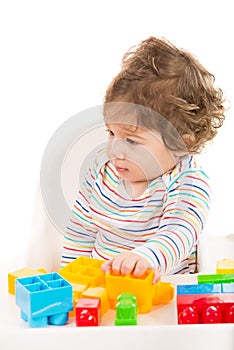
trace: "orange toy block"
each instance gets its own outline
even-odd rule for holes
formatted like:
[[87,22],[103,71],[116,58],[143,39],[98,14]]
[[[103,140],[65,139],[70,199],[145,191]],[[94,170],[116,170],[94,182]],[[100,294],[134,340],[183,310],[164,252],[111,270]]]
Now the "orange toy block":
[[81,256],[70,263],[64,267],[58,270],[58,273],[66,279],[71,283],[85,284],[93,287],[100,286],[105,284],[105,276],[100,267],[104,261],[97,259],[86,257]]
[[15,295],[15,281],[18,277],[19,278],[30,276],[39,275],[47,272],[45,270],[41,268],[35,270],[27,267],[25,267],[16,271],[8,273],[8,292],[13,295]]
[[154,274],[152,270],[147,270],[143,276],[137,278],[132,275],[128,275],[124,276],[120,275],[115,275],[110,271],[106,273],[106,287],[107,293],[110,303],[110,308],[115,309],[117,301],[118,296],[123,293],[131,293],[135,295],[137,299],[138,309],[138,313],[146,313],[152,310],[152,303],[153,297],[155,293],[155,285],[152,284],[153,280]]
[[99,298],[101,301],[101,315],[102,315],[108,311],[110,307],[108,298],[106,288],[100,287],[89,287],[89,288],[85,290],[82,294],[82,297],[85,298]]
[[226,258],[219,261],[217,261],[216,266],[216,273],[219,274],[234,274],[234,259],[233,259]]
[[164,304],[168,303],[173,300],[175,293],[175,289],[173,285],[171,283],[167,282],[159,282],[154,285],[154,290],[155,290],[152,302],[154,304],[152,305]]
[[75,316],[76,310],[76,305],[78,300],[82,295],[83,292],[87,289],[87,285],[82,284],[70,283],[72,284],[73,298],[73,310],[69,312],[69,316]]

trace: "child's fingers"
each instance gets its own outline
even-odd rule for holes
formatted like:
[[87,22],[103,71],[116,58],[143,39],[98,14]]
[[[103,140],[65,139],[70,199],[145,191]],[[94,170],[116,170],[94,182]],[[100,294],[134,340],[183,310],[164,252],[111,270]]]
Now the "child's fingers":
[[114,274],[118,275],[121,274],[125,274],[122,271],[122,265],[125,258],[125,255],[124,254],[120,254],[112,260],[112,267],[111,267]]
[[142,259],[140,259],[136,262],[134,270],[134,276],[136,277],[140,277],[144,275],[145,273],[149,268],[149,266],[147,262]]
[[106,261],[106,262],[102,264],[101,268],[104,273],[106,273],[112,269],[112,260],[108,260],[110,261]]
[[158,268],[149,267],[149,269],[154,271],[153,284],[156,284],[158,281],[159,283],[159,281],[161,277],[160,272]]
[[118,275],[120,274],[125,275],[129,274],[134,272],[135,266],[137,262],[140,258],[134,254],[126,254],[122,253],[124,254],[120,254],[116,257],[106,262],[102,265],[102,269],[104,273],[109,272],[107,271],[112,270],[113,274]]
[[133,273],[135,274],[135,268],[137,263],[139,259],[139,258],[133,255],[132,255],[125,257],[122,262],[120,272],[121,270],[121,274],[125,275]]
[[152,270],[154,271],[154,275],[153,282],[155,285],[160,279],[160,274],[159,269],[155,268],[148,264],[145,260],[140,258],[135,254],[128,255],[126,254],[120,254],[120,255],[110,260],[103,263],[101,267],[103,272],[106,273],[111,270],[114,274],[118,275],[120,274],[124,275],[128,274],[133,273],[135,277],[141,277],[148,270]]

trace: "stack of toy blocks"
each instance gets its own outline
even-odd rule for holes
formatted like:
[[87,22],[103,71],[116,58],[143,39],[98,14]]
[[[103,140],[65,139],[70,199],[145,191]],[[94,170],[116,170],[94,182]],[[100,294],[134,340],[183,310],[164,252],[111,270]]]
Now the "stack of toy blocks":
[[173,299],[174,295],[174,287],[172,284],[165,282],[158,282],[157,284],[153,284],[154,271],[148,269],[143,276],[137,278],[132,275],[121,276],[117,276],[110,272],[106,273],[106,285],[107,293],[109,300],[111,309],[115,309],[117,301],[119,295],[126,292],[134,294],[136,296],[138,307],[138,313],[146,313],[152,311],[152,306],[162,303],[168,303]]
[[115,310],[118,299],[117,301],[119,295],[126,292],[131,293],[135,295],[137,300],[138,308],[139,313],[146,313],[152,310],[152,302],[154,294],[153,275],[153,271],[148,270],[144,275],[139,278],[135,278],[133,275],[119,276],[114,275],[110,270],[106,275],[106,284],[107,292],[110,303],[110,307]]
[[102,315],[109,310],[109,302],[105,285],[105,275],[100,268],[104,261],[83,256],[76,259],[64,267],[59,269],[58,273],[65,278],[72,284],[73,290],[73,297],[74,305],[73,310],[70,315],[76,315],[76,326],[89,326],[100,325]]
[[30,327],[43,327],[49,324],[56,325],[62,325],[66,323],[68,319],[68,312],[72,310],[73,306],[72,297],[72,285],[57,273],[49,273],[49,274],[20,278],[16,278],[16,304],[19,306],[21,314],[21,318],[25,321],[29,323]]
[[[71,283],[74,289],[73,295],[74,299],[74,311],[80,298],[85,298],[100,299],[101,316],[111,308],[112,309],[116,309],[116,305],[118,302],[118,296],[124,293],[131,293],[135,295],[137,302],[139,313],[145,313],[151,311],[153,305],[164,303],[168,303],[174,298],[174,286],[167,282],[160,282],[156,284],[153,284],[153,271],[148,270],[143,277],[137,278],[132,275],[121,276],[117,276],[109,272],[105,275],[100,268],[104,261],[87,257],[80,257],[59,270],[58,272]],[[80,320],[75,323],[81,327],[82,323]],[[76,318],[79,318],[80,313],[76,311]],[[85,325],[87,326],[89,322],[85,321]],[[84,311],[88,314],[88,308]],[[91,321],[89,325],[93,325],[93,321]],[[125,324],[129,324],[127,320]],[[101,320],[100,316],[99,323]]]
[[[35,275],[27,277],[17,278],[14,276],[16,284],[16,303],[20,308],[21,318],[28,322],[31,327],[43,327],[48,324],[59,325],[65,324],[68,319],[68,315],[76,315],[76,326],[95,326],[100,325],[102,315],[107,312],[110,308],[115,310],[117,305],[116,319],[115,325],[126,324],[137,324],[136,317],[137,313],[143,313],[150,312],[153,305],[168,303],[174,298],[174,286],[166,282],[159,282],[153,285],[153,270],[148,270],[142,277],[137,278],[132,275],[121,276],[117,276],[109,272],[105,275],[100,268],[104,261],[97,259],[81,256],[56,272],[42,275]],[[130,298],[122,297],[123,293],[129,295],[133,296]]]
[[210,275],[198,275],[198,284],[184,285],[177,285],[177,306],[178,324],[191,324],[234,323],[234,274],[212,274]]

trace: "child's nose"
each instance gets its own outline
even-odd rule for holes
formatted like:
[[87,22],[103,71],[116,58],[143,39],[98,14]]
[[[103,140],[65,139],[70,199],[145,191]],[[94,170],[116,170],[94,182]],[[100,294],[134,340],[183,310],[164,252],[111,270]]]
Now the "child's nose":
[[117,139],[109,141],[108,150],[108,152],[110,159],[114,159],[117,158],[121,159],[125,159],[126,155],[126,147],[125,143],[123,139]]

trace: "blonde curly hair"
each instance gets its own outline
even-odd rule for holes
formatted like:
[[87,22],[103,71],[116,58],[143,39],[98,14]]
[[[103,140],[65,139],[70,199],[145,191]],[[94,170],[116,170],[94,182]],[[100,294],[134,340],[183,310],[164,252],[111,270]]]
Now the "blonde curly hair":
[[153,37],[149,37],[138,45],[130,49],[123,57],[121,70],[108,87],[104,99],[104,106],[109,103],[118,102],[125,102],[149,108],[157,114],[163,116],[169,123],[160,123],[156,122],[155,113],[138,113],[137,118],[139,124],[150,130],[155,129],[161,133],[164,142],[169,149],[177,150],[181,148],[181,143],[172,131],[173,127],[184,140],[187,148],[190,153],[199,153],[207,142],[213,139],[219,129],[222,125],[225,118],[225,112],[223,92],[220,88],[216,88],[214,84],[215,79],[192,54],[182,49],[177,48],[171,43],[165,39]]

